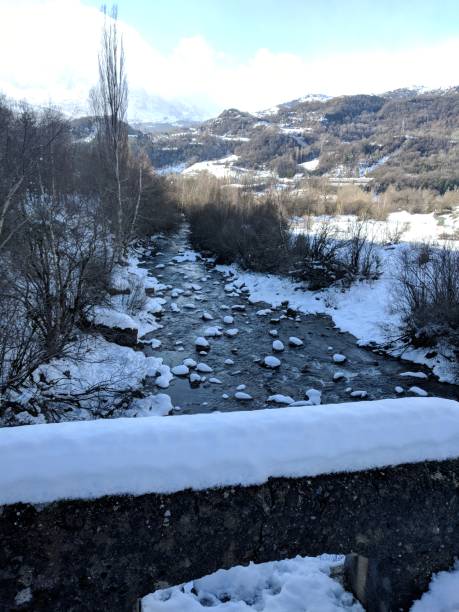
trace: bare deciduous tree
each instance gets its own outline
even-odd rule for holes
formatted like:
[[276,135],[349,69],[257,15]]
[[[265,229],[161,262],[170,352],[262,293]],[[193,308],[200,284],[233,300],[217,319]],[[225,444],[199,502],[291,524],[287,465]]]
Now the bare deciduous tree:
[[103,298],[109,270],[110,251],[104,231],[93,214],[93,202],[84,202],[81,197],[67,199],[63,202],[46,195],[29,195],[25,209],[27,213],[27,222],[20,228],[18,246],[12,252],[3,256],[5,271],[2,281],[3,289],[0,301],[0,387],[15,386],[22,383],[39,364],[62,353],[75,333],[75,328],[82,323],[93,305]]
[[30,108],[27,104],[22,103],[17,107],[0,98],[0,252],[6,247],[20,227],[17,213],[28,192],[47,190],[53,192],[55,180],[61,184],[66,181],[71,173],[68,167],[65,172],[64,166],[67,161],[66,156],[70,149],[68,138],[68,124],[56,109],[47,109],[39,113]]
[[108,187],[110,202],[116,208],[115,225],[117,256],[124,248],[126,228],[125,210],[126,206],[123,184],[126,179],[126,171],[128,159],[128,137],[126,120],[128,103],[128,90],[123,42],[118,30],[117,21],[117,7],[113,6],[109,16],[106,9],[103,5],[104,23],[101,45],[99,56],[99,83],[91,92],[91,99],[93,110],[98,122],[98,139],[99,151],[104,161],[110,179]]

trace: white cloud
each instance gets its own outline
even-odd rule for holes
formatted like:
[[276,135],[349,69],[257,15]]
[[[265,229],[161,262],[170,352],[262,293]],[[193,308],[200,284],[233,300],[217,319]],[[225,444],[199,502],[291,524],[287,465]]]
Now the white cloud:
[[[203,108],[210,114],[231,106],[254,111],[310,93],[324,93],[332,95],[355,93],[375,93],[419,83],[432,88],[456,85],[459,79],[452,69],[452,58],[459,56],[459,38],[447,40],[439,44],[394,52],[386,51],[325,57],[313,60],[286,53],[274,53],[267,49],[259,49],[254,56],[241,63],[211,47],[202,37],[184,38],[169,55],[162,54],[146,42],[135,29],[121,22],[126,51],[129,82],[131,91],[141,90],[166,100],[177,100]],[[14,97],[24,97],[34,103],[75,101],[84,102],[97,77],[97,56],[102,18],[98,10],[84,5],[78,0],[15,0],[0,0],[0,90]]]

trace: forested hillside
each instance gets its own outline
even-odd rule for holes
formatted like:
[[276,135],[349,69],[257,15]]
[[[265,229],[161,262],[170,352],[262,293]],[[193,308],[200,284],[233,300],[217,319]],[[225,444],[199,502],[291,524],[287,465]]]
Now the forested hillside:
[[377,190],[385,190],[390,184],[398,187],[429,188],[441,193],[459,186],[459,88],[422,93],[407,89],[390,92],[378,96],[368,95],[343,96],[324,100],[308,98],[290,102],[256,114],[230,109],[197,127],[144,136],[152,163],[158,170],[180,164],[184,167],[200,161],[217,159],[236,154],[238,166],[256,171],[269,170],[285,178],[300,173],[307,175],[352,178],[371,177]]

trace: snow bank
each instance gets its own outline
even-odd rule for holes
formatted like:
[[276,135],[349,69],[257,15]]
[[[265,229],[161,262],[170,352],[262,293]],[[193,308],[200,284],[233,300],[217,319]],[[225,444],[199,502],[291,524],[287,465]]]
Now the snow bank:
[[91,320],[97,325],[101,325],[112,328],[125,329],[132,329],[137,330],[138,326],[131,316],[126,313],[115,310],[111,308],[101,307],[98,306],[94,308],[94,312]]
[[60,394],[77,394],[95,387],[104,387],[120,391],[138,388],[146,376],[155,376],[160,369],[169,367],[163,364],[163,359],[145,355],[141,352],[109,342],[98,336],[87,336],[64,357],[52,360],[48,363],[39,366],[32,376],[37,384],[43,375],[48,382],[54,383],[54,389]]
[[[147,269],[140,267],[140,260],[132,252],[126,266],[116,265],[112,273],[111,286],[119,290],[128,290],[131,295],[115,295],[110,298],[110,308],[96,306],[91,319],[97,324],[104,325],[111,328],[128,329],[137,329],[139,338],[159,328],[154,315],[161,312],[167,300],[157,297],[148,297],[144,294],[146,290],[160,291],[166,287],[155,277],[150,275]],[[132,293],[138,293],[139,297],[143,294],[145,299],[133,312],[130,304]]]
[[435,611],[442,612],[457,612],[459,609],[459,562],[457,562],[451,572],[441,572],[433,576],[428,592],[423,594],[420,600],[414,603],[410,612],[431,612]]
[[330,315],[339,328],[352,334],[358,339],[360,344],[367,344],[372,341],[382,344],[387,341],[386,327],[398,328],[400,324],[399,317],[388,312],[388,302],[393,284],[393,279],[383,277],[375,282],[364,281],[352,285],[350,289],[343,293],[339,287],[331,287],[327,290],[318,292],[305,290],[304,285],[284,277],[241,271],[235,266],[224,266],[220,265],[216,267],[225,274],[232,273],[237,275],[239,281],[243,282],[249,291],[249,302],[254,303],[265,302],[274,307],[280,307],[287,299],[290,307],[305,314],[320,314],[324,313]]
[[237,566],[227,570],[221,570],[200,579],[178,586],[157,591],[142,599],[142,609],[146,612],[201,612],[209,607],[222,612],[247,612],[251,610],[259,612],[363,612],[361,605],[354,600],[351,594],[345,592],[342,586],[329,576],[332,568],[343,563],[343,557],[323,555],[317,558],[301,557],[282,561],[259,564],[251,563],[248,567]]
[[271,477],[299,477],[345,471],[354,471],[403,463],[459,457],[459,402],[436,398],[405,398],[378,401],[254,411],[175,416],[170,418],[119,419],[26,426],[0,429],[0,464],[8,467],[0,472],[0,503],[28,502],[37,503],[66,498],[95,498],[103,495],[128,493],[138,495],[149,492],[166,493],[192,488],[196,490],[219,486],[261,484]]
[[128,416],[133,417],[147,417],[155,415],[156,416],[164,416],[169,414],[173,407],[170,395],[160,393],[155,395],[150,395],[144,398],[138,398],[134,399],[128,411]]

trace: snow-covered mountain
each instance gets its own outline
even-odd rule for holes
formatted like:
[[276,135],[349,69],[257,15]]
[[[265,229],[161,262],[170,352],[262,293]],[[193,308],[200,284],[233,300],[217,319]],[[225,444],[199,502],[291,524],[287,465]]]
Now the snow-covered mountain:
[[178,100],[167,100],[158,95],[150,93],[144,89],[139,88],[130,91],[129,100],[129,119],[132,124],[149,123],[175,123],[201,121],[209,118],[209,112],[193,104]]
[[[178,124],[200,122],[208,118],[211,113],[193,104],[178,100],[169,100],[140,88],[133,89],[129,88],[129,100],[128,119],[131,124],[141,126],[145,124]],[[35,106],[44,106],[50,103],[57,106],[66,114],[74,118],[90,114],[89,96],[83,95],[70,91],[64,92],[62,98],[50,89],[32,93],[26,88],[11,88],[5,84],[0,83],[0,93],[5,93],[15,100],[24,100]]]
[[[98,76],[98,55],[104,16],[95,8],[84,5],[76,0],[50,0],[45,3],[30,3],[24,11],[3,7],[0,19],[0,55],[8,60],[0,63],[0,92],[15,100],[25,100],[33,105],[40,106],[52,103],[74,117],[87,115],[89,110],[88,98],[90,89],[96,84]],[[156,51],[141,35],[138,31],[119,20],[118,25],[125,49],[129,92],[129,104],[128,117],[131,122],[174,122],[203,120],[215,115],[220,109],[196,96],[183,97],[168,72],[168,67],[163,56]]]

